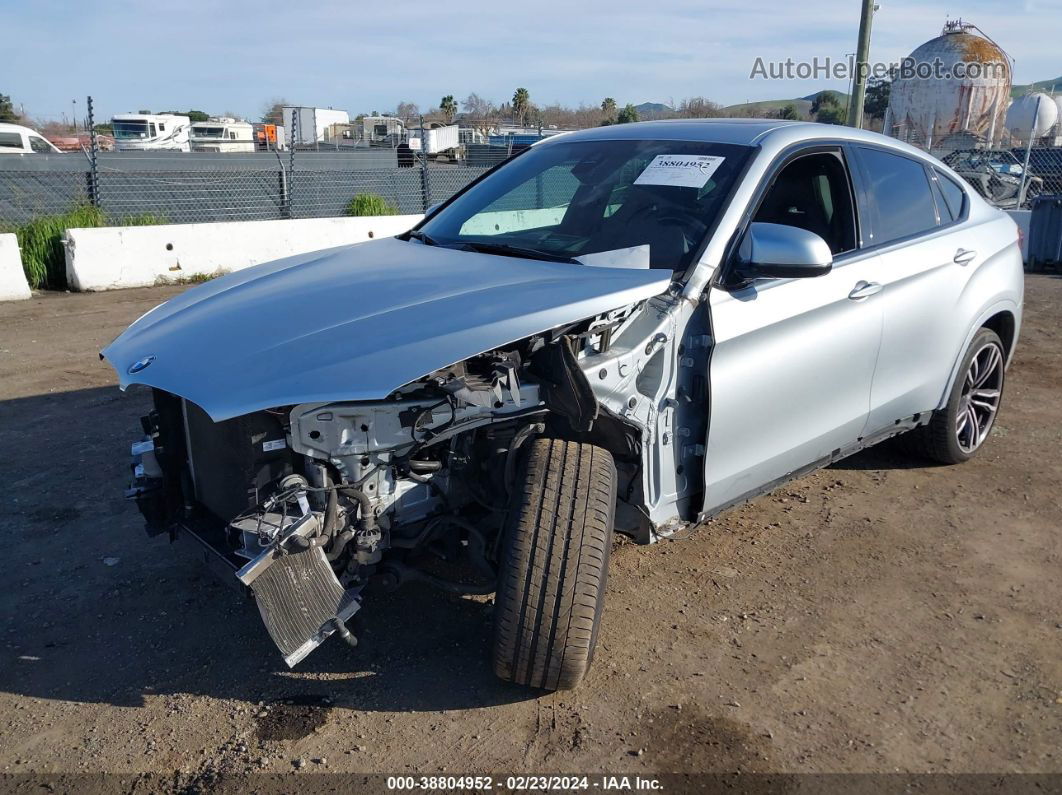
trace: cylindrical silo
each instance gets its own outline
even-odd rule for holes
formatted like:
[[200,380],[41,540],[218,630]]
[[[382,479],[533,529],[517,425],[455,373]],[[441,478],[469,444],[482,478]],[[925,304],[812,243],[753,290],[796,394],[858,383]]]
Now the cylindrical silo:
[[980,33],[975,26],[958,21],[947,23],[942,35],[918,47],[903,64],[892,85],[889,108],[890,129],[885,132],[935,153],[980,144],[995,145],[1002,136],[1012,83],[1012,61],[999,46]]

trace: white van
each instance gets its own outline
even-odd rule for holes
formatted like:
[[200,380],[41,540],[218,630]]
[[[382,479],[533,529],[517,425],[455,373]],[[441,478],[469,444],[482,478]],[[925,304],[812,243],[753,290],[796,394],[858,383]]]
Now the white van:
[[0,154],[32,154],[36,153],[51,154],[61,154],[60,150],[37,132],[29,128],[19,125],[7,123],[0,123]]

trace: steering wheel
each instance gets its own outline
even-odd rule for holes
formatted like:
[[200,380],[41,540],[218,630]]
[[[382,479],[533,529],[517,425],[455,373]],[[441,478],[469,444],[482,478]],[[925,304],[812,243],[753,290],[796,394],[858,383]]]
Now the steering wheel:
[[627,226],[634,226],[636,222],[643,220],[645,216],[652,214],[652,222],[660,226],[669,226],[680,227],[683,235],[688,246],[696,242],[699,237],[707,232],[708,226],[687,212],[671,208],[665,208],[659,209],[654,206],[645,206],[634,212],[626,221]]

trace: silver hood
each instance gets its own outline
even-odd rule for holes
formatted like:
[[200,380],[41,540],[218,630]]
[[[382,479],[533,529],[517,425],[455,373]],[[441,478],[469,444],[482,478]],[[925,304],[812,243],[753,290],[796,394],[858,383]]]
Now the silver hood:
[[390,238],[266,263],[215,280],[188,291],[144,315],[101,352],[116,370],[123,390],[133,383],[152,386],[189,399],[218,421],[271,407],[308,402],[377,400],[423,375],[477,354],[563,324],[578,321],[665,292],[673,274],[668,270],[633,270],[527,260],[445,249]]

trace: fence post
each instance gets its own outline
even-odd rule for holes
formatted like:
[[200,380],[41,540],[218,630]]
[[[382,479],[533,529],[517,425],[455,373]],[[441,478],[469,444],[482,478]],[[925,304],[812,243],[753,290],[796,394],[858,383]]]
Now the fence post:
[[1017,197],[1016,210],[1020,210],[1024,202],[1031,156],[1031,152],[1035,138],[1036,129],[1036,125],[1039,120],[1040,105],[1043,97],[1041,94],[1037,99],[1036,111],[1033,115],[1033,120],[1029,132],[1029,138],[1026,149],[1023,165],[1023,169]]
[[422,206],[423,212],[426,214],[431,204],[431,188],[426,147],[426,138],[423,117],[420,117],[420,139],[421,143],[420,150],[421,174]]
[[94,119],[93,102],[92,96],[88,96],[86,100],[87,110],[87,120],[89,129],[90,147],[89,159],[90,163],[90,169],[88,177],[88,183],[89,201],[93,207],[101,208],[99,190],[97,157],[98,151],[98,142]]
[[289,166],[286,180],[281,167],[282,197],[284,201],[283,210],[284,217],[288,219],[294,218],[293,205],[294,172],[296,161],[296,144],[298,133],[298,120],[299,114],[293,109],[291,116],[291,129],[289,139]]

